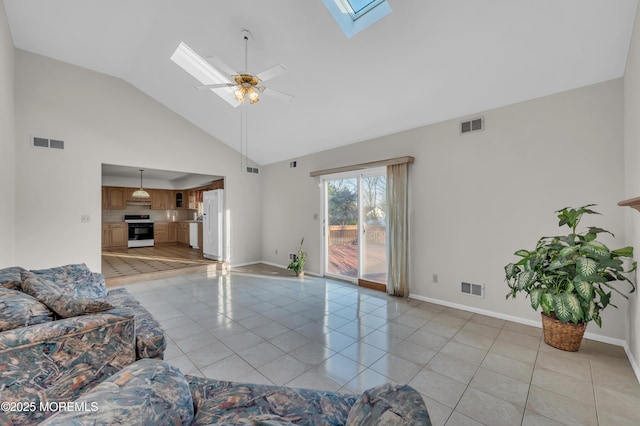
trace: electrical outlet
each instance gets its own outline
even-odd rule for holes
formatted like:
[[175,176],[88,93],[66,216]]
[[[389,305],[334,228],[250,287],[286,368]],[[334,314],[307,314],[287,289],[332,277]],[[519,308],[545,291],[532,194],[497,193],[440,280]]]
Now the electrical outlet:
[[438,274],[436,274],[434,273],[432,277],[433,283],[438,283],[439,278]]
[[89,223],[90,221],[90,215],[86,214],[85,215],[81,215],[81,223]]
[[289,260],[295,260],[297,255],[295,254],[297,253],[291,253],[290,251],[289,256]]

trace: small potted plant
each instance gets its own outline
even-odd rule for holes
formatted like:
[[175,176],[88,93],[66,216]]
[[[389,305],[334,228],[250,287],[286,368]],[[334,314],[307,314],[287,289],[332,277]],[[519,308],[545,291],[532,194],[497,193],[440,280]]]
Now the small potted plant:
[[[524,292],[529,296],[533,309],[542,308],[541,312],[545,342],[551,346],[568,351],[578,351],[587,323],[592,320],[601,328],[602,322],[600,311],[610,305],[616,307],[611,302],[612,290],[628,300],[626,295],[616,288],[616,282],[628,282],[631,292],[635,291],[635,285],[625,274],[636,270],[632,247],[611,250],[597,239],[600,234],[607,233],[613,236],[612,232],[596,227],[590,227],[582,233],[577,233],[576,228],[584,214],[600,214],[590,209],[595,204],[591,204],[578,208],[564,208],[556,212],[560,227],[567,226],[571,232],[565,236],[542,237],[538,241],[534,250],[519,250],[514,254],[522,258],[516,263],[510,263],[505,266],[505,277],[510,290],[505,298],[515,298],[518,292]],[[629,270],[625,271],[624,260],[632,260]]]
[[290,269],[294,271],[297,277],[304,277],[304,266],[306,261],[307,253],[302,249],[304,238],[303,236],[299,248],[295,256],[287,267],[287,269]]

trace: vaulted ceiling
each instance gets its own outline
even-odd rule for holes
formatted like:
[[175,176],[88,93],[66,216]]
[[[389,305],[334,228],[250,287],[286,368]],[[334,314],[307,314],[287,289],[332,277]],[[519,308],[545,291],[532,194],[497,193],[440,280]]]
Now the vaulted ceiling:
[[249,71],[256,73],[282,62],[289,72],[268,82],[270,87],[296,96],[289,104],[263,95],[260,102],[248,107],[248,149],[250,158],[262,165],[413,128],[623,76],[638,0],[456,0],[388,0],[393,13],[348,40],[320,0],[4,0],[15,47],[124,79],[132,85],[236,150],[240,150],[240,108],[233,108],[212,92],[193,89],[198,82],[168,59],[182,40],[201,55],[214,54],[237,71],[244,68],[244,43],[240,30],[249,29],[253,35],[248,48]]

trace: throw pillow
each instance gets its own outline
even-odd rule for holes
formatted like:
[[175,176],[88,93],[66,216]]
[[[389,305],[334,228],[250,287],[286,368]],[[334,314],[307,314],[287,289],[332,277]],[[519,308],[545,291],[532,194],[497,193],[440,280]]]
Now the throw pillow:
[[0,331],[4,331],[31,325],[52,321],[53,319],[53,313],[43,304],[34,298],[22,292],[0,286]]
[[63,282],[59,284],[43,277],[45,275],[39,275],[29,271],[22,272],[22,288],[24,292],[34,297],[47,306],[61,317],[67,318],[90,313],[94,313],[112,309],[112,305],[108,303],[104,297],[95,297],[92,289],[86,294],[82,292],[82,286],[78,286],[75,282],[67,283]]
[[19,267],[9,267],[7,268],[0,269],[0,286],[11,289],[20,290],[21,284],[21,273],[26,269]]
[[124,368],[75,400],[74,404],[78,411],[57,412],[39,425],[107,425],[111,424],[130,425],[188,425],[192,423],[194,414],[194,406],[188,382],[178,369],[163,361],[150,359],[142,359]]

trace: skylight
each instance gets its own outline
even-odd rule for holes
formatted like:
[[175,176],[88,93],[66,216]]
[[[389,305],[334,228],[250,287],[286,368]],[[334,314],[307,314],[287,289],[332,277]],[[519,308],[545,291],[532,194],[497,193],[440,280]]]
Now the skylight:
[[391,9],[386,0],[323,0],[323,2],[345,34],[349,38],[371,25],[390,13]]

